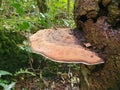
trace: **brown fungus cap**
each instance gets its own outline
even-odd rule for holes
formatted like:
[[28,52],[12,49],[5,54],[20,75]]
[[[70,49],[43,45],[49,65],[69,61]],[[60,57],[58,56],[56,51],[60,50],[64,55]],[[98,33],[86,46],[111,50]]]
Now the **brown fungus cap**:
[[32,49],[32,51],[38,54],[40,54],[47,58],[48,58],[53,61],[57,62],[66,63],[82,63],[88,65],[93,65],[97,64],[104,63],[104,62],[96,53],[89,50],[82,46],[79,41],[69,28],[58,28],[57,30],[51,29],[49,29],[41,30],[31,36],[30,37],[30,45]]

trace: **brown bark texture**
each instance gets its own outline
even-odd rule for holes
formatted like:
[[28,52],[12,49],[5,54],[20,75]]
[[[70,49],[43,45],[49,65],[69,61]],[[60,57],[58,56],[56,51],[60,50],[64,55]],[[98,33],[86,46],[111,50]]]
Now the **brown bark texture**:
[[83,73],[87,70],[88,73],[85,75],[83,75],[83,77],[86,76],[87,79],[84,79],[85,83],[82,83],[81,81],[81,86],[82,90],[120,90],[120,0],[75,0],[74,9],[74,18],[76,25],[78,29],[83,30],[86,40],[91,43],[94,47],[96,49],[101,53],[104,58],[105,62],[104,64],[93,66],[84,66],[81,68],[83,71]]

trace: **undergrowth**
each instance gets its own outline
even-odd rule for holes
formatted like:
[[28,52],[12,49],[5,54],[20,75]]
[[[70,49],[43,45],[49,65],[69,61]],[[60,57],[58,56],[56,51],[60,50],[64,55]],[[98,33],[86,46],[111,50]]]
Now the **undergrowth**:
[[[70,64],[61,64],[57,63],[47,60],[39,55],[32,53],[31,48],[30,50],[28,39],[31,34],[41,29],[57,27],[68,27],[73,28],[75,27],[73,17],[73,4],[74,0],[71,0],[70,7],[70,12],[68,16],[67,0],[49,0],[46,2],[47,8],[47,12],[43,13],[39,12],[37,4],[37,2],[33,0],[2,0],[2,2],[0,6],[0,89],[9,90],[15,89],[16,85],[20,82],[24,82],[29,78],[38,78],[34,80],[38,80],[39,79],[43,81],[39,81],[45,83],[44,77],[46,77],[48,81],[49,79],[54,80],[54,77],[62,77],[63,79],[69,76],[71,68],[71,67],[75,67],[73,71],[79,70],[79,66],[78,65]],[[26,90],[27,86],[23,85],[24,87],[20,90]],[[64,66],[67,69],[63,69]],[[77,72],[75,76],[78,76]]]

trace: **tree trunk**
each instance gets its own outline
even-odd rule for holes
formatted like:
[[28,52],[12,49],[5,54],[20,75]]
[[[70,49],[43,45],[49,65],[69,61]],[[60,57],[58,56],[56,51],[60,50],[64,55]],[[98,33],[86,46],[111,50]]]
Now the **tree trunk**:
[[[105,64],[98,65],[94,66],[82,66],[83,73],[86,71],[90,73],[88,73],[85,75],[83,74],[83,78],[84,77],[87,75],[87,80],[83,80],[85,81],[85,85],[84,83],[80,83],[82,84],[81,86],[82,90],[120,90],[120,0],[75,0],[74,9],[74,18],[77,28],[84,31],[85,36],[86,40],[91,43],[93,47],[99,51],[103,56],[105,61]],[[85,86],[87,85],[88,87]]]

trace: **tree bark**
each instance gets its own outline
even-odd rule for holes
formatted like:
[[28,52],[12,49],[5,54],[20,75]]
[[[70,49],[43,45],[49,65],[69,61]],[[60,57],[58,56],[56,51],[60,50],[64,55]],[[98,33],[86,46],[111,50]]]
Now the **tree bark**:
[[[87,72],[86,75],[83,74],[83,77],[87,76],[87,80],[83,80],[86,84],[81,85],[82,90],[120,90],[120,0],[75,0],[74,9],[74,18],[77,28],[84,31],[85,36],[86,40],[92,44],[94,48],[98,50],[102,55],[104,57],[105,63],[100,65],[92,66],[82,66],[82,72],[84,73],[87,69],[88,74]],[[88,87],[85,86],[87,85]]]

